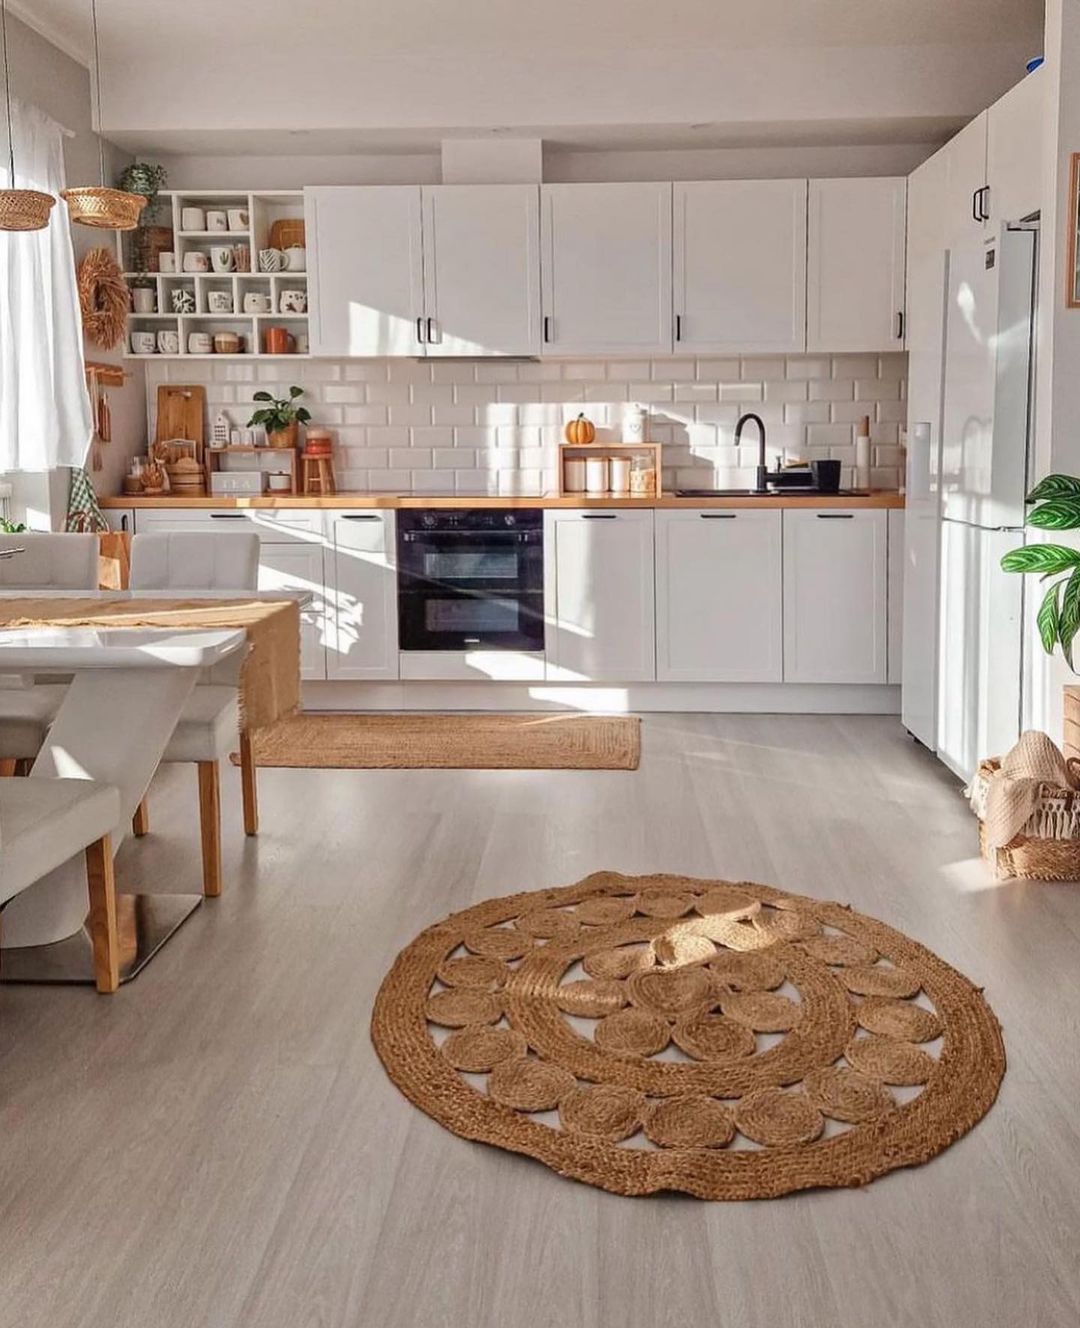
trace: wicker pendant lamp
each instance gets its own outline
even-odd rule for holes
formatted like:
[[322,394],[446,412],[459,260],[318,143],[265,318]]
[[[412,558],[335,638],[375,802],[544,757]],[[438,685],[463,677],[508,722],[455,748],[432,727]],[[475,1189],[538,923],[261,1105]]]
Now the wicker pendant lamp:
[[101,133],[101,75],[96,0],[90,0],[93,39],[94,83],[100,176],[100,185],[77,187],[65,190],[61,194],[68,206],[70,217],[73,222],[101,229],[120,230],[136,229],[140,213],[148,201],[144,196],[105,186],[105,161],[104,140]]
[[0,0],[0,39],[4,76],[10,188],[0,190],[0,231],[27,231],[44,229],[48,224],[51,210],[56,200],[51,194],[33,190],[15,188],[12,116],[7,35],[7,13],[6,0]]

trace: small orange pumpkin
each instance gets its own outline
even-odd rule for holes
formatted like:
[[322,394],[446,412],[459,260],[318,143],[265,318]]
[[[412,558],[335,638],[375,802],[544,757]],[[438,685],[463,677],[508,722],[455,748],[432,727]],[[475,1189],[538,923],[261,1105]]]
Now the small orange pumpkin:
[[564,430],[564,436],[567,442],[572,445],[587,445],[593,443],[596,437],[596,427],[584,414],[579,414],[576,418],[567,423]]

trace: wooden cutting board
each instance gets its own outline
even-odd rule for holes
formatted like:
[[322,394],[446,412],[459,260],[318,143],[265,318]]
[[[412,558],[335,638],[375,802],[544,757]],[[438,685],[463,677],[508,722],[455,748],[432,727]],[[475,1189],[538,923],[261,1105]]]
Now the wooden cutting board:
[[187,439],[196,442],[196,460],[202,463],[205,438],[206,396],[205,388],[200,385],[159,385],[157,392],[157,402],[155,442],[177,438]]

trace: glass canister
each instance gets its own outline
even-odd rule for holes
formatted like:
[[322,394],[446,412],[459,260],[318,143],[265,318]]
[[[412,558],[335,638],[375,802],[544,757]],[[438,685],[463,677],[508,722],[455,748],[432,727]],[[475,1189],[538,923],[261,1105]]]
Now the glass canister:
[[629,458],[621,456],[613,456],[610,460],[610,489],[613,494],[620,496],[629,495],[630,487],[631,462]]
[[629,486],[630,497],[642,498],[655,497],[657,490],[657,480],[655,464],[651,455],[640,454],[633,457],[630,463]]

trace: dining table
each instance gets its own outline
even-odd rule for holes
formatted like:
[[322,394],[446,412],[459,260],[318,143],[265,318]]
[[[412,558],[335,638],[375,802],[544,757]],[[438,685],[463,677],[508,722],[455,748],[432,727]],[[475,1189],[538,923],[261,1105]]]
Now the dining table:
[[[299,612],[306,596],[280,593],[166,593],[39,591],[0,594],[0,675],[13,675],[27,684],[46,675],[71,679],[29,778],[90,778],[120,789],[120,820],[111,835],[114,853],[123,841],[192,691],[200,679],[238,686],[244,724],[254,730],[292,712],[299,704]],[[0,933],[0,981],[93,981],[92,956],[85,926],[87,899],[85,868],[81,855],[49,874],[6,904]],[[121,982],[131,979],[202,902],[202,894],[155,891],[118,894],[118,926],[121,943]]]

